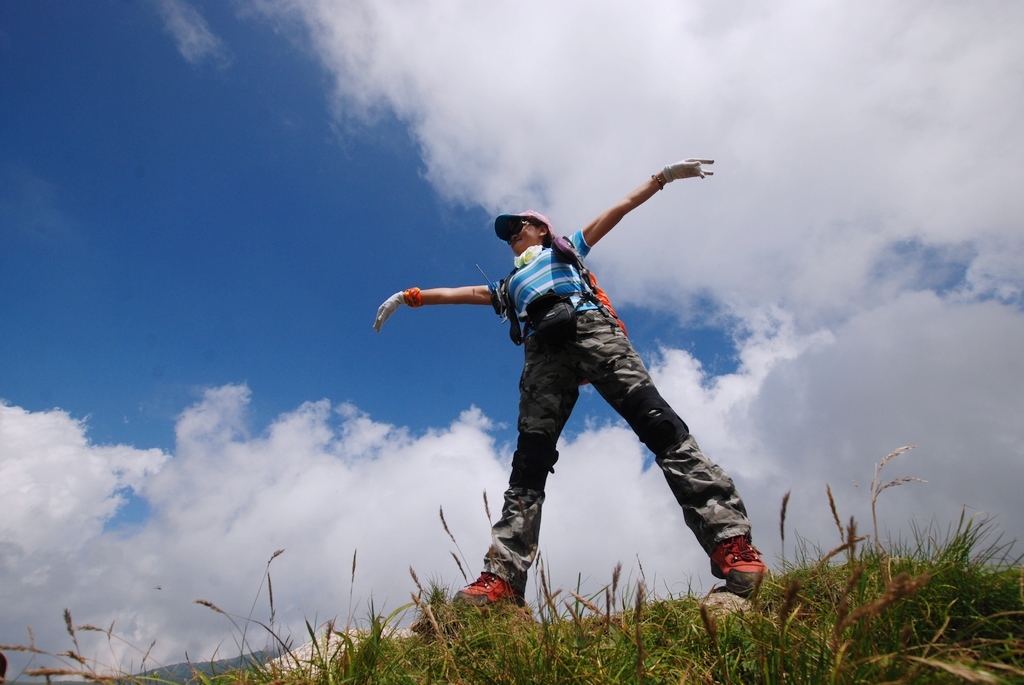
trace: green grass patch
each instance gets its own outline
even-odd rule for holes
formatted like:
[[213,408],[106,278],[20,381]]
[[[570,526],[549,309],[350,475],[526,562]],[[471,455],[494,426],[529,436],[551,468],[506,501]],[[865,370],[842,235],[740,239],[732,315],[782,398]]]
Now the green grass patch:
[[1024,682],[1024,572],[1005,546],[979,547],[990,531],[986,524],[965,518],[943,543],[924,535],[907,548],[885,553],[872,546],[859,553],[853,546],[843,560],[805,559],[766,579],[742,611],[727,614],[705,605],[703,596],[648,598],[642,585],[627,588],[618,596],[580,597],[570,592],[544,589],[534,610],[505,605],[484,611],[451,605],[447,591],[434,586],[418,598],[416,633],[411,637],[387,638],[384,620],[377,619],[369,638],[352,641],[335,657],[298,670],[267,668],[225,676],[258,685],[273,683],[635,683],[1001,683]]

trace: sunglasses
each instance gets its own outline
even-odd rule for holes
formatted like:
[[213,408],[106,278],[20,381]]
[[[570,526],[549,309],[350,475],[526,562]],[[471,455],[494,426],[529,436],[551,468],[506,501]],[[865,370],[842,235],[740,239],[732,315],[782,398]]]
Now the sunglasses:
[[509,238],[507,242],[511,243],[512,238],[520,233],[526,225],[540,226],[543,225],[529,218],[518,218],[510,223],[509,230]]

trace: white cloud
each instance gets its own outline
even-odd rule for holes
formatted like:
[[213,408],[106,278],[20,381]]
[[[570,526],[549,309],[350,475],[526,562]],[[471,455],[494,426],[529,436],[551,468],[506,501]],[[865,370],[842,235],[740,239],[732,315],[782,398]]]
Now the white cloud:
[[[243,385],[211,389],[178,419],[175,454],[93,445],[85,438],[85,425],[61,412],[32,412],[4,406],[0,431],[0,460],[5,506],[0,523],[0,600],[5,608],[0,624],[6,643],[24,642],[25,628],[31,625],[39,646],[63,652],[61,611],[69,607],[76,622],[106,627],[115,621],[117,634],[144,650],[156,638],[153,657],[160,661],[212,656],[214,648],[232,634],[225,618],[192,602],[206,598],[229,612],[248,614],[266,562],[277,548],[287,550],[272,566],[276,607],[285,631],[304,639],[303,619],[347,617],[352,558],[358,549],[353,618],[365,619],[369,601],[391,610],[407,602],[413,586],[407,570],[413,565],[425,580],[436,577],[461,584],[438,513],[443,506],[452,530],[472,554],[468,571],[475,574],[489,534],[480,494],[484,486],[492,488],[490,500],[499,503],[507,469],[488,432],[491,423],[476,409],[467,409],[451,426],[418,436],[373,421],[348,404],[333,411],[328,401],[308,402],[251,437],[244,429],[250,393]],[[128,484],[147,497],[152,512],[145,522],[128,531],[104,531],[102,525],[116,509],[118,490]],[[141,658],[124,644],[112,647],[123,666]],[[256,617],[266,621],[269,612],[264,593]],[[110,652],[94,640],[89,647],[101,654]],[[254,646],[262,648],[267,636],[257,636]]]
[[179,52],[189,63],[196,64],[209,61],[219,66],[226,66],[231,62],[230,53],[221,39],[212,32],[207,22],[197,9],[184,0],[159,0],[157,8],[164,22],[164,29],[175,39]]
[[972,278],[990,274],[995,255],[1024,250],[1020,224],[1024,203],[1013,184],[1024,151],[1024,128],[1015,115],[1022,101],[1022,87],[1013,67],[1024,55],[1017,36],[1024,9],[1016,2],[983,6],[927,2],[814,3],[796,0],[764,6],[741,2],[710,5],[653,0],[628,6],[609,2],[486,4],[455,0],[416,4],[382,1],[345,3],[299,0],[280,10],[303,18],[326,67],[336,75],[339,117],[350,120],[368,109],[389,108],[407,121],[421,148],[428,176],[443,195],[492,210],[538,204],[565,229],[581,225],[661,165],[690,154],[718,157],[715,179],[674,185],[628,220],[593,257],[621,299],[649,305],[665,302],[665,292],[705,293],[737,311],[783,306],[808,330],[837,321],[892,293],[888,282],[878,283],[877,265],[895,245],[914,240],[929,248],[973,251]]
[[80,550],[85,542],[99,534],[105,522],[112,518],[125,499],[122,491],[126,488],[139,488],[146,476],[159,470],[167,456],[159,450],[137,450],[122,446],[90,446],[85,438],[84,425],[61,410],[31,413],[20,408],[0,404],[0,499],[4,504],[0,513],[0,534],[6,547],[13,554],[30,555],[46,550],[64,553],[74,553]]
[[[1024,509],[1014,491],[1024,472],[1023,432],[1017,415],[1024,398],[1024,364],[1019,358],[1019,342],[1024,339],[1024,318],[1017,309],[993,302],[974,304],[947,302],[929,293],[906,294],[872,311],[856,316],[835,332],[835,344],[816,347],[797,360],[783,362],[766,382],[749,414],[750,423],[739,431],[759,436],[767,454],[780,466],[776,496],[791,485],[805,494],[804,505],[821,505],[824,481],[844,497],[847,511],[867,523],[866,490],[872,476],[870,465],[904,443],[919,446],[888,469],[889,476],[910,475],[927,479],[928,485],[909,485],[883,495],[886,523],[905,532],[907,521],[933,519],[944,525],[956,519],[962,507],[992,515],[1011,539],[1024,539]],[[808,515],[801,524],[808,534],[822,531]],[[857,492],[850,486],[856,480],[864,492]]]

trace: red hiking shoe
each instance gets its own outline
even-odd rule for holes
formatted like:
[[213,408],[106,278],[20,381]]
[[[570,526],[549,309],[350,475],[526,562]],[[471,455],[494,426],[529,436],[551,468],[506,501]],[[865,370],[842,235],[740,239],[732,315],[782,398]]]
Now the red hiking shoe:
[[714,576],[726,581],[725,586],[726,590],[740,596],[746,596],[753,590],[759,578],[768,574],[768,569],[761,559],[759,551],[753,547],[745,536],[737,536],[721,542],[711,555],[711,571]]
[[521,606],[525,604],[523,597],[516,592],[509,583],[498,576],[488,572],[483,572],[478,579],[456,594],[452,603],[465,604],[482,607],[504,600],[511,600]]

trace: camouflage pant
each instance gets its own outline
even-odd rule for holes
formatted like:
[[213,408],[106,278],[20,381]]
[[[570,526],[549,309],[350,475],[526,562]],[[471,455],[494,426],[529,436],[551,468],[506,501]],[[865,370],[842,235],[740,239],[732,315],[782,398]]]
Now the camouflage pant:
[[[520,383],[519,432],[541,434],[556,442],[578,399],[580,382],[585,378],[617,412],[628,394],[640,388],[654,385],[650,375],[632,346],[614,320],[597,311],[580,312],[578,324],[578,340],[557,351],[548,350],[535,336],[528,337],[525,344],[525,365]],[[684,520],[709,556],[719,541],[739,535],[749,535],[750,525],[745,508],[731,479],[703,454],[692,436],[685,435],[655,457],[684,515]],[[537,554],[541,515],[545,494],[540,490],[511,486],[505,493],[501,519],[492,527],[492,543],[484,561],[484,570],[505,578],[519,592],[525,592],[527,573]]]

